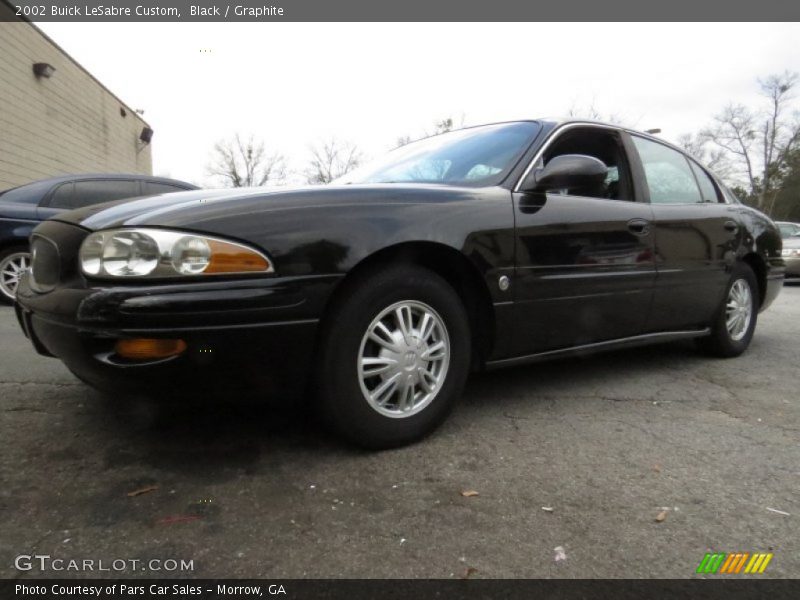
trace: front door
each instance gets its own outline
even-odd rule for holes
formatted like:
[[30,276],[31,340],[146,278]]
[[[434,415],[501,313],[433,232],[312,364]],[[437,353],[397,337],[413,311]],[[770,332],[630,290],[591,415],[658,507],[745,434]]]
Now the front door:
[[653,252],[652,210],[649,204],[637,201],[622,134],[614,129],[597,127],[577,127],[560,134],[548,147],[541,159],[542,166],[561,154],[586,154],[602,160],[610,169],[604,185],[595,190],[565,190],[545,194],[515,193],[516,243],[516,273],[515,306],[518,328],[515,342],[517,354],[526,354],[634,336],[643,333],[650,308],[655,271]]

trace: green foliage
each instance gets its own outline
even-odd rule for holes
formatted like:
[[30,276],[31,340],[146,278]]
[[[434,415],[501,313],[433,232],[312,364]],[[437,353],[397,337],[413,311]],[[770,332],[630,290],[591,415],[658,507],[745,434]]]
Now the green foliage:
[[779,186],[772,211],[772,215],[775,219],[780,220],[796,222],[800,222],[800,149],[795,149],[790,154],[786,162],[786,166],[781,175],[779,181]]

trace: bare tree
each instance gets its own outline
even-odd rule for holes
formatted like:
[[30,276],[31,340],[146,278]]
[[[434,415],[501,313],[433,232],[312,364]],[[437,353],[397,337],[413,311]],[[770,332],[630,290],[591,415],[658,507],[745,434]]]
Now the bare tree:
[[433,122],[433,131],[423,130],[423,135],[417,138],[413,138],[409,135],[404,135],[396,138],[395,144],[395,148],[399,148],[417,140],[442,134],[458,129],[463,128],[465,124],[465,116],[463,112],[458,123],[451,115]]
[[732,169],[726,151],[719,147],[714,147],[707,136],[701,133],[694,134],[686,133],[678,137],[677,144],[685,150],[702,164],[712,170],[715,174],[724,179],[730,178]]
[[452,117],[448,117],[434,122],[434,131],[432,135],[437,135],[448,132],[452,131],[454,128],[454,121]]
[[306,177],[309,184],[326,184],[354,169],[360,165],[363,159],[362,154],[355,144],[331,138],[327,141],[311,147],[311,159],[310,164],[306,171]]
[[216,143],[213,150],[211,162],[207,168],[207,173],[220,179],[226,187],[249,187],[280,184],[284,183],[286,178],[286,162],[284,156],[277,152],[271,154],[267,153],[263,142],[255,140],[252,135],[244,141],[238,133],[232,139],[222,140]]
[[678,137],[677,144],[685,150],[695,158],[701,160],[706,153],[706,143],[707,141],[702,135],[698,134],[685,133]]
[[414,140],[408,135],[404,135],[397,138],[396,139],[394,148],[399,148],[409,144]]
[[799,74],[787,72],[779,75],[771,75],[763,80],[759,80],[760,93],[767,101],[763,109],[753,109],[741,104],[729,104],[715,117],[712,125],[701,133],[728,154],[739,175],[745,179],[749,188],[749,194],[757,208],[769,212],[775,199],[780,173],[786,169],[788,159],[792,151],[800,145],[800,116],[795,109],[793,116],[789,115]]
[[605,122],[615,124],[622,125],[626,124],[624,119],[616,113],[602,113],[595,105],[594,100],[587,106],[583,106],[573,103],[566,116],[578,118]]
[[426,132],[424,137],[428,137],[438,135],[465,127],[466,117],[464,113],[462,113],[457,121],[453,116],[448,116],[433,122],[434,128],[432,132]]

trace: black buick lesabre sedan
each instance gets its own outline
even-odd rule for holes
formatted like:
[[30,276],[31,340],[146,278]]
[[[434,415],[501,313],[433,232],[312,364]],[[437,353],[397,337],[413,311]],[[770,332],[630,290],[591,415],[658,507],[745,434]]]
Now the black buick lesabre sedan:
[[611,125],[572,121],[522,121],[470,128],[412,143],[328,186],[293,189],[185,192],[90,207],[59,215],[37,227],[32,236],[32,268],[19,285],[16,311],[23,328],[38,352],[60,358],[79,378],[98,388],[165,396],[185,391],[263,390],[264,395],[307,391],[329,424],[348,439],[372,448],[395,446],[420,438],[441,423],[462,391],[469,371],[644,343],[690,338],[715,356],[741,355],[752,339],[758,312],[769,306],[781,288],[784,271],[779,230],[766,216],[739,203],[721,182],[689,156],[659,139]]

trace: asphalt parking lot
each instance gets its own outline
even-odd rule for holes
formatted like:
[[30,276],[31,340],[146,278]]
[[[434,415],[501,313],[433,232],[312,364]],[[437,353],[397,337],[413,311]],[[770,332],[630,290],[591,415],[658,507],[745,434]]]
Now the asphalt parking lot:
[[800,382],[800,287],[787,287],[772,308],[761,317],[751,350],[736,360],[709,359],[696,352],[692,343],[679,343],[482,374],[471,377],[465,399],[438,434],[412,447],[375,454],[346,448],[297,415],[245,404],[181,406],[164,409],[104,397],[81,384],[58,361],[37,356],[19,331],[11,308],[0,307],[0,515],[0,578],[42,576],[38,568],[20,573],[14,567],[15,556],[26,553],[81,560],[192,559],[193,572],[44,572],[46,576],[334,577],[691,577],[706,551],[775,553],[764,577],[800,576]]

